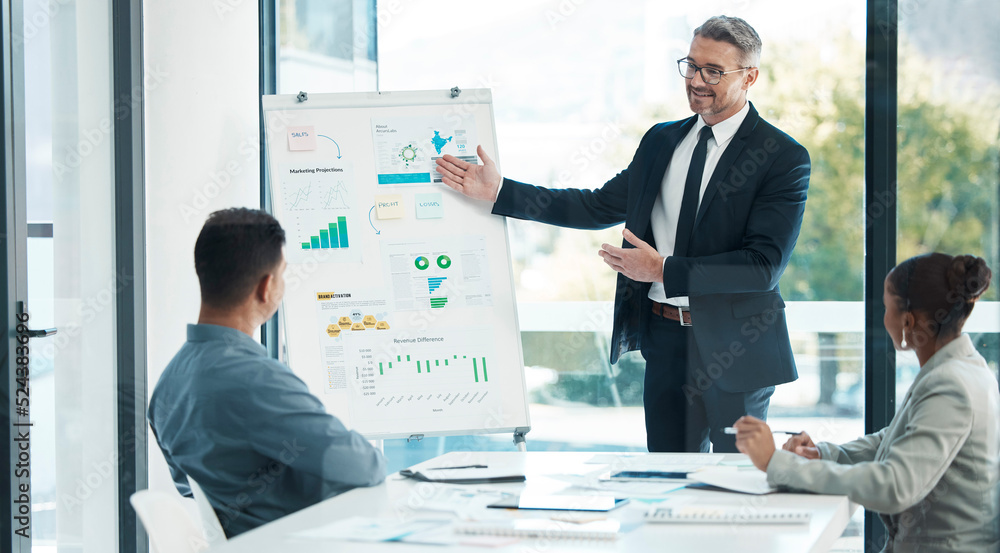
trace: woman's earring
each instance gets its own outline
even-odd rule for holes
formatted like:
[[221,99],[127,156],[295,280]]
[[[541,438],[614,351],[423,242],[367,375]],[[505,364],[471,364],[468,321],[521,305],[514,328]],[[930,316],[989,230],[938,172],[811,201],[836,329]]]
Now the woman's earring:
[[901,343],[901,349],[905,349],[907,348],[907,344],[905,336],[905,329],[902,334]]

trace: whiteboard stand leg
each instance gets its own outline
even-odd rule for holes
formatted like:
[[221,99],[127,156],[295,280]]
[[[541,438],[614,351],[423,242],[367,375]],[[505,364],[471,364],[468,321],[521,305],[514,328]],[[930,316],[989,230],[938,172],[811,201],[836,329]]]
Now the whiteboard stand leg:
[[527,452],[526,443],[525,432],[521,431],[515,431],[513,435],[513,440],[519,452]]

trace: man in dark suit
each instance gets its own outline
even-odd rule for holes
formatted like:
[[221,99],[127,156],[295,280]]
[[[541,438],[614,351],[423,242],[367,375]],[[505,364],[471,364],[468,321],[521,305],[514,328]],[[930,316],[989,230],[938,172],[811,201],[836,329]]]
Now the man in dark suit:
[[795,245],[804,212],[810,169],[808,152],[793,139],[762,119],[746,97],[757,78],[761,44],[758,34],[743,19],[721,16],[711,18],[695,31],[688,55],[677,62],[694,117],[656,125],[645,134],[629,166],[597,190],[548,189],[501,178],[495,164],[478,148],[483,165],[470,164],[448,155],[437,161],[444,183],[470,197],[496,202],[492,213],[574,228],[599,229],[625,222],[622,248],[604,244],[599,254],[618,274],[611,354],[613,364],[623,352],[640,349],[646,361],[644,406],[649,451],[708,451],[710,439],[716,452],[736,452],[735,439],[722,430],[744,414],[765,418],[774,386],[797,379],[778,283]]

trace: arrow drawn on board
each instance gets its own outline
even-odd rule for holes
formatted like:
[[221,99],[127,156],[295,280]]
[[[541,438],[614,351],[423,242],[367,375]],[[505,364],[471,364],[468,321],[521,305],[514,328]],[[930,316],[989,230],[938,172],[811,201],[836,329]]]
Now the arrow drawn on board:
[[340,159],[342,157],[340,148],[336,141],[335,141],[331,138],[325,135],[317,135],[317,136],[325,138],[329,140],[334,143],[337,147],[338,151],[338,155],[337,158]]
[[375,208],[374,204],[369,211],[369,216],[368,216],[370,224],[375,231],[376,231],[376,235],[380,235],[380,231],[374,227],[371,217],[372,212]]

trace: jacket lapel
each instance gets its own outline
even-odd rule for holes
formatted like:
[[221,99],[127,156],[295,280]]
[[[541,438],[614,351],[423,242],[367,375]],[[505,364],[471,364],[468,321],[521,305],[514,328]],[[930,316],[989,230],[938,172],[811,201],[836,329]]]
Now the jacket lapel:
[[746,138],[754,129],[759,119],[759,114],[751,103],[745,119],[720,159],[714,171],[701,201],[695,221],[696,229],[715,196],[717,190],[737,159],[744,149]]
[[662,187],[662,183],[666,169],[679,142],[688,134],[695,124],[697,116],[692,116],[686,120],[678,127],[664,135],[662,139],[662,144],[656,146],[656,156],[650,172],[646,176],[646,182],[634,208],[635,218],[635,228],[629,228],[637,237],[645,237],[649,229],[650,216],[654,202]]

